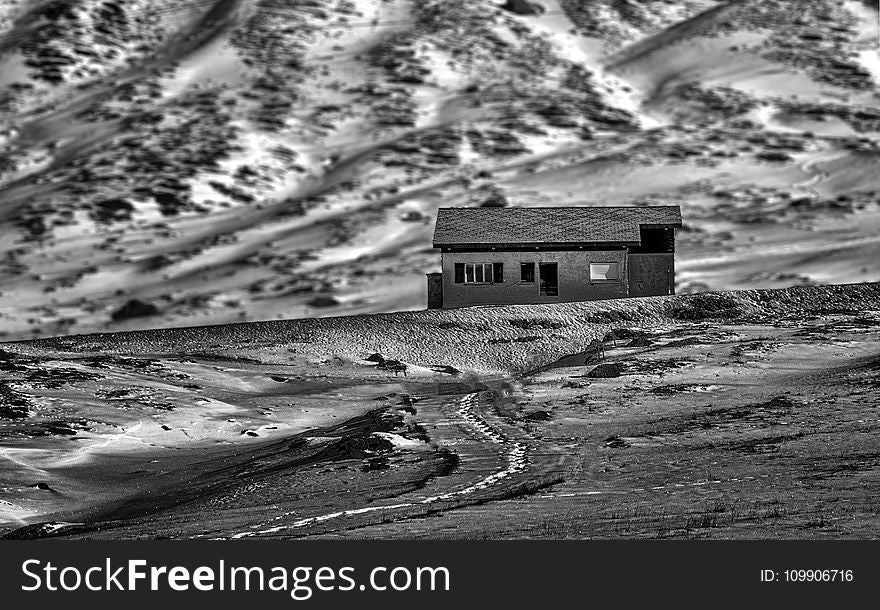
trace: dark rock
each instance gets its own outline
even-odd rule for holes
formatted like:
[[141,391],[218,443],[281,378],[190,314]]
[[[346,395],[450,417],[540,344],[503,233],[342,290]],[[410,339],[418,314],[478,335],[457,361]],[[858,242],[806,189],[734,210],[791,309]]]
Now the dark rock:
[[377,365],[378,368],[394,371],[396,376],[399,372],[403,372],[405,377],[408,369],[408,366],[404,363],[397,360],[385,360]]
[[616,363],[603,363],[592,369],[586,376],[590,378],[615,378],[620,376],[622,372],[622,368],[620,364]]
[[131,299],[123,306],[111,314],[112,321],[119,321],[128,319],[155,315],[159,313],[158,307],[148,302],[137,299]]
[[435,372],[439,373],[443,373],[453,375],[457,375],[461,373],[461,371],[449,365],[433,365],[429,368]]
[[527,421],[534,422],[539,422],[548,421],[552,418],[552,414],[545,410],[538,410],[524,415],[523,419]]
[[363,360],[370,362],[381,363],[385,361],[385,359],[381,354],[377,353],[372,354]]
[[340,303],[337,299],[331,296],[319,295],[306,302],[306,304],[312,307],[322,308],[327,307],[331,307],[339,305]]
[[520,15],[542,15],[546,10],[544,6],[538,3],[527,0],[509,0],[501,7],[510,12]]
[[403,214],[400,219],[405,222],[420,222],[426,218],[423,214],[417,211],[411,210]]
[[631,446],[628,442],[618,436],[611,436],[606,439],[605,444],[606,447],[614,449],[625,448]]
[[366,432],[354,436],[344,437],[325,449],[326,453],[325,457],[331,459],[367,459],[396,451],[394,446],[388,439]]

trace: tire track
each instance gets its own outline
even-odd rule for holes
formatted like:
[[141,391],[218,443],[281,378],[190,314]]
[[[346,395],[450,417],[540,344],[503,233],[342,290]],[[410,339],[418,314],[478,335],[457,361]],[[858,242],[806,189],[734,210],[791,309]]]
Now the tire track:
[[474,409],[478,402],[478,396],[475,392],[460,400],[460,406],[457,412],[466,422],[492,444],[506,448],[506,467],[476,482],[461,490],[428,497],[420,502],[426,504],[450,499],[485,489],[514,474],[526,470],[528,461],[527,457],[528,445],[521,442],[512,442],[507,435],[490,424]]
[[288,517],[294,513],[284,513],[261,525],[254,527],[263,529],[236,533],[230,537],[236,539],[270,535],[305,527],[340,518],[379,512],[393,511],[424,506],[465,496],[487,489],[516,474],[527,470],[529,445],[523,442],[515,441],[497,427],[492,425],[478,412],[479,394],[471,393],[458,400],[458,408],[456,412],[466,424],[476,432],[483,441],[503,449],[505,460],[504,467],[482,477],[463,488],[428,496],[420,500],[386,505],[348,509],[300,519],[289,524],[265,528],[269,523]]

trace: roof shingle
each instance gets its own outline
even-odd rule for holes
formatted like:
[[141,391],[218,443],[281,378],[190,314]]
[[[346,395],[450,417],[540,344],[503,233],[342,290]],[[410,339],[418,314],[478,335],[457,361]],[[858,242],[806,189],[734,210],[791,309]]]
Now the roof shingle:
[[681,227],[680,206],[651,206],[647,207],[554,207],[512,208],[439,208],[433,240],[434,247],[458,245],[493,244],[571,244],[608,243],[640,244],[640,225]]

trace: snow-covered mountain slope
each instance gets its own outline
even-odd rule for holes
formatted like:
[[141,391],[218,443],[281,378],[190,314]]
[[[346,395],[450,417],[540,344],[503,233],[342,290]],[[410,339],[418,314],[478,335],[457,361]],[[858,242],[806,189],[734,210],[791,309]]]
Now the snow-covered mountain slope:
[[540,9],[522,14],[499,0],[3,0],[0,7],[0,332],[6,338],[423,308],[426,300],[424,273],[437,270],[440,256],[430,248],[433,217],[438,206],[682,203],[686,227],[679,233],[679,289],[685,291],[867,281],[880,279],[880,182],[877,11],[874,2],[815,0],[795,11],[784,1],[539,0]]

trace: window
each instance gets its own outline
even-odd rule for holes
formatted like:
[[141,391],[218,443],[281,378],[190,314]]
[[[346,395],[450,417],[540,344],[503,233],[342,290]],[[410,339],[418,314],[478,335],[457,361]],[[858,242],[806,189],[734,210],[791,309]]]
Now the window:
[[535,283],[535,263],[520,263],[521,275],[520,283]]
[[455,263],[455,283],[476,284],[503,283],[503,263]]
[[602,263],[590,263],[590,281],[599,283],[606,282],[619,282],[619,263],[615,262],[604,262]]

